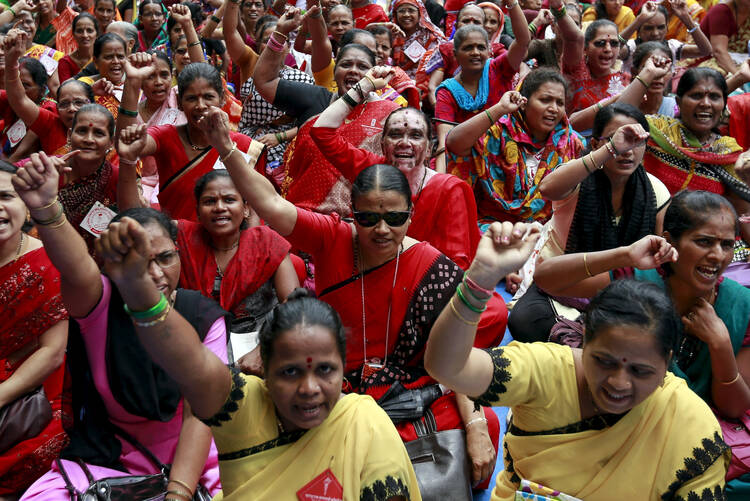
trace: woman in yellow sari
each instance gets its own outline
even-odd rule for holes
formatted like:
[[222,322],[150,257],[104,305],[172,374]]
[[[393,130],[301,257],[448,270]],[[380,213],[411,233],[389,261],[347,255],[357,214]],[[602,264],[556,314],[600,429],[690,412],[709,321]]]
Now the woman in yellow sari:
[[[509,501],[538,494],[534,499],[583,499],[590,501],[618,499],[723,500],[724,477],[730,456],[713,412],[685,383],[666,371],[683,327],[670,300],[658,286],[627,280],[616,281],[593,298],[586,315],[583,350],[547,343],[515,344],[484,351],[472,348],[475,327],[487,290],[525,261],[538,239],[539,230],[522,223],[494,223],[481,239],[475,258],[449,308],[445,308],[432,329],[425,354],[425,366],[434,378],[456,391],[474,395],[478,404],[512,406],[513,416],[505,441],[505,468],[498,477],[492,499]],[[656,236],[638,254],[640,269],[677,258],[673,249]],[[590,276],[585,258],[583,264]]]

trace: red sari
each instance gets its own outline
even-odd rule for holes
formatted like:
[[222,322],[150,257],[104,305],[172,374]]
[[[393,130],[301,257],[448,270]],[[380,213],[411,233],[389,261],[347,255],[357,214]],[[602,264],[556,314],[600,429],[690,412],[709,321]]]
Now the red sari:
[[[413,216],[407,234],[414,239],[428,242],[451,259],[463,269],[467,269],[473,259],[480,237],[477,225],[477,209],[473,193],[469,184],[452,175],[439,173],[434,175],[418,194],[413,194]],[[335,168],[351,183],[365,167],[377,164],[387,163],[385,157],[355,147],[340,138],[337,129],[321,127],[312,129],[312,137],[318,147]]]
[[355,21],[355,28],[364,29],[371,23],[388,22],[389,20],[385,12],[381,6],[375,3],[371,3],[362,7],[352,8],[352,14]]
[[[189,160],[175,125],[161,125],[148,128],[148,134],[156,141],[157,150],[153,156],[159,172],[160,191],[158,195],[161,209],[165,211],[174,219],[184,219],[196,222],[195,201],[193,195],[193,190],[197,179],[215,168],[224,168],[220,161],[218,151],[209,147],[192,160]],[[257,142],[251,144],[251,139],[244,135],[236,132],[230,132],[230,137],[236,144],[250,164],[254,164],[262,173],[264,168],[264,158],[262,144]]]
[[[285,176],[281,186],[281,195],[297,206],[327,214],[335,212],[344,216],[350,213],[350,193],[351,183],[327,160],[312,138],[311,133],[315,120],[310,120],[300,127],[297,135],[287,148],[284,157]],[[381,100],[359,105],[351,111],[343,125],[336,129],[336,134],[358,148],[380,153],[380,139],[385,118],[393,111],[401,107],[390,100]]]
[[[316,290],[320,299],[330,304],[340,315],[347,332],[345,375],[353,392],[370,395],[377,400],[397,381],[409,390],[437,383],[427,374],[423,364],[425,346],[433,324],[453,294],[463,275],[462,270],[427,242],[420,242],[401,253],[398,260],[394,259],[361,275],[355,270],[353,227],[335,215],[327,216],[298,208],[295,228],[288,238],[293,245],[312,255],[316,266]],[[439,430],[464,428],[453,393],[438,398],[431,406]],[[475,347],[496,346],[505,329],[505,320],[494,318],[495,331],[488,330],[477,334]],[[412,422],[400,422],[395,425],[404,441],[415,440],[416,434]],[[496,448],[499,435],[497,418],[493,412],[486,411],[491,437]],[[363,376],[365,357],[365,336],[368,361],[385,365],[379,371]]]
[[51,111],[41,107],[36,121],[28,128],[39,137],[40,145],[43,151],[49,155],[58,155],[66,152],[67,136],[68,129],[64,125],[60,119],[57,111]]
[[[289,252],[290,245],[286,240],[267,226],[257,226],[240,231],[239,247],[223,273],[218,301],[221,307],[233,314],[236,319],[246,317],[250,314],[245,308],[245,300],[272,278],[280,264]],[[180,253],[181,263],[180,286],[186,289],[196,290],[207,297],[216,299],[213,293],[214,283],[217,273],[217,266],[208,235],[200,224],[180,219],[177,242]]]
[[[52,265],[44,249],[40,248],[22,255],[19,259],[0,268],[0,315],[4,319],[0,326],[0,383],[7,380],[34,351],[40,336],[56,324],[68,317],[61,300],[59,272]],[[68,436],[63,430],[62,394],[65,369],[64,363],[42,383],[53,410],[53,419],[39,435],[17,444],[0,456],[0,495],[22,492],[49,469],[51,463],[68,443]],[[10,361],[11,355],[22,353],[21,360]]]

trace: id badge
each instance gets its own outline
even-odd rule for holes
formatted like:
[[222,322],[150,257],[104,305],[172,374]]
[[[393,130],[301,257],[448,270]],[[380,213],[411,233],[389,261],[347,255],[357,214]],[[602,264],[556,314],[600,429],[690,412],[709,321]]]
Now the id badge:
[[343,487],[332,472],[330,468],[328,468],[303,487],[296,493],[299,501],[343,501]]
[[116,213],[98,201],[93,204],[93,205],[82,221],[80,225],[86,231],[98,238],[104,230],[108,227],[109,223]]

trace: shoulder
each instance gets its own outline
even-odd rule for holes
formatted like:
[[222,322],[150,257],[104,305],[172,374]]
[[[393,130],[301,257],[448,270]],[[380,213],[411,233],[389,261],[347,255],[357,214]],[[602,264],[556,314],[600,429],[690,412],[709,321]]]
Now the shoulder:
[[162,137],[173,136],[178,137],[178,132],[176,126],[169,124],[164,125],[157,125],[148,127],[147,133],[153,137]]

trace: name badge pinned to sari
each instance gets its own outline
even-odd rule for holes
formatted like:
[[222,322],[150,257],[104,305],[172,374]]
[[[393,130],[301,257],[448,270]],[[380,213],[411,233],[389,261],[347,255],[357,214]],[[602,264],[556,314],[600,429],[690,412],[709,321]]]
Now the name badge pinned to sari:
[[7,131],[6,135],[11,147],[15,147],[25,136],[27,131],[25,123],[19,118]]
[[98,238],[104,230],[108,227],[109,223],[116,213],[98,201],[93,204],[93,205],[82,221],[80,225],[82,228]]
[[332,472],[330,468],[328,468],[303,487],[296,493],[299,501],[343,501],[343,487]]
[[424,55],[426,53],[426,49],[416,40],[415,40],[404,50],[404,54],[412,60],[412,62],[417,63]]
[[44,67],[48,75],[50,76],[57,70],[59,62],[55,60],[53,56],[54,52],[52,49],[48,49],[38,59]]

